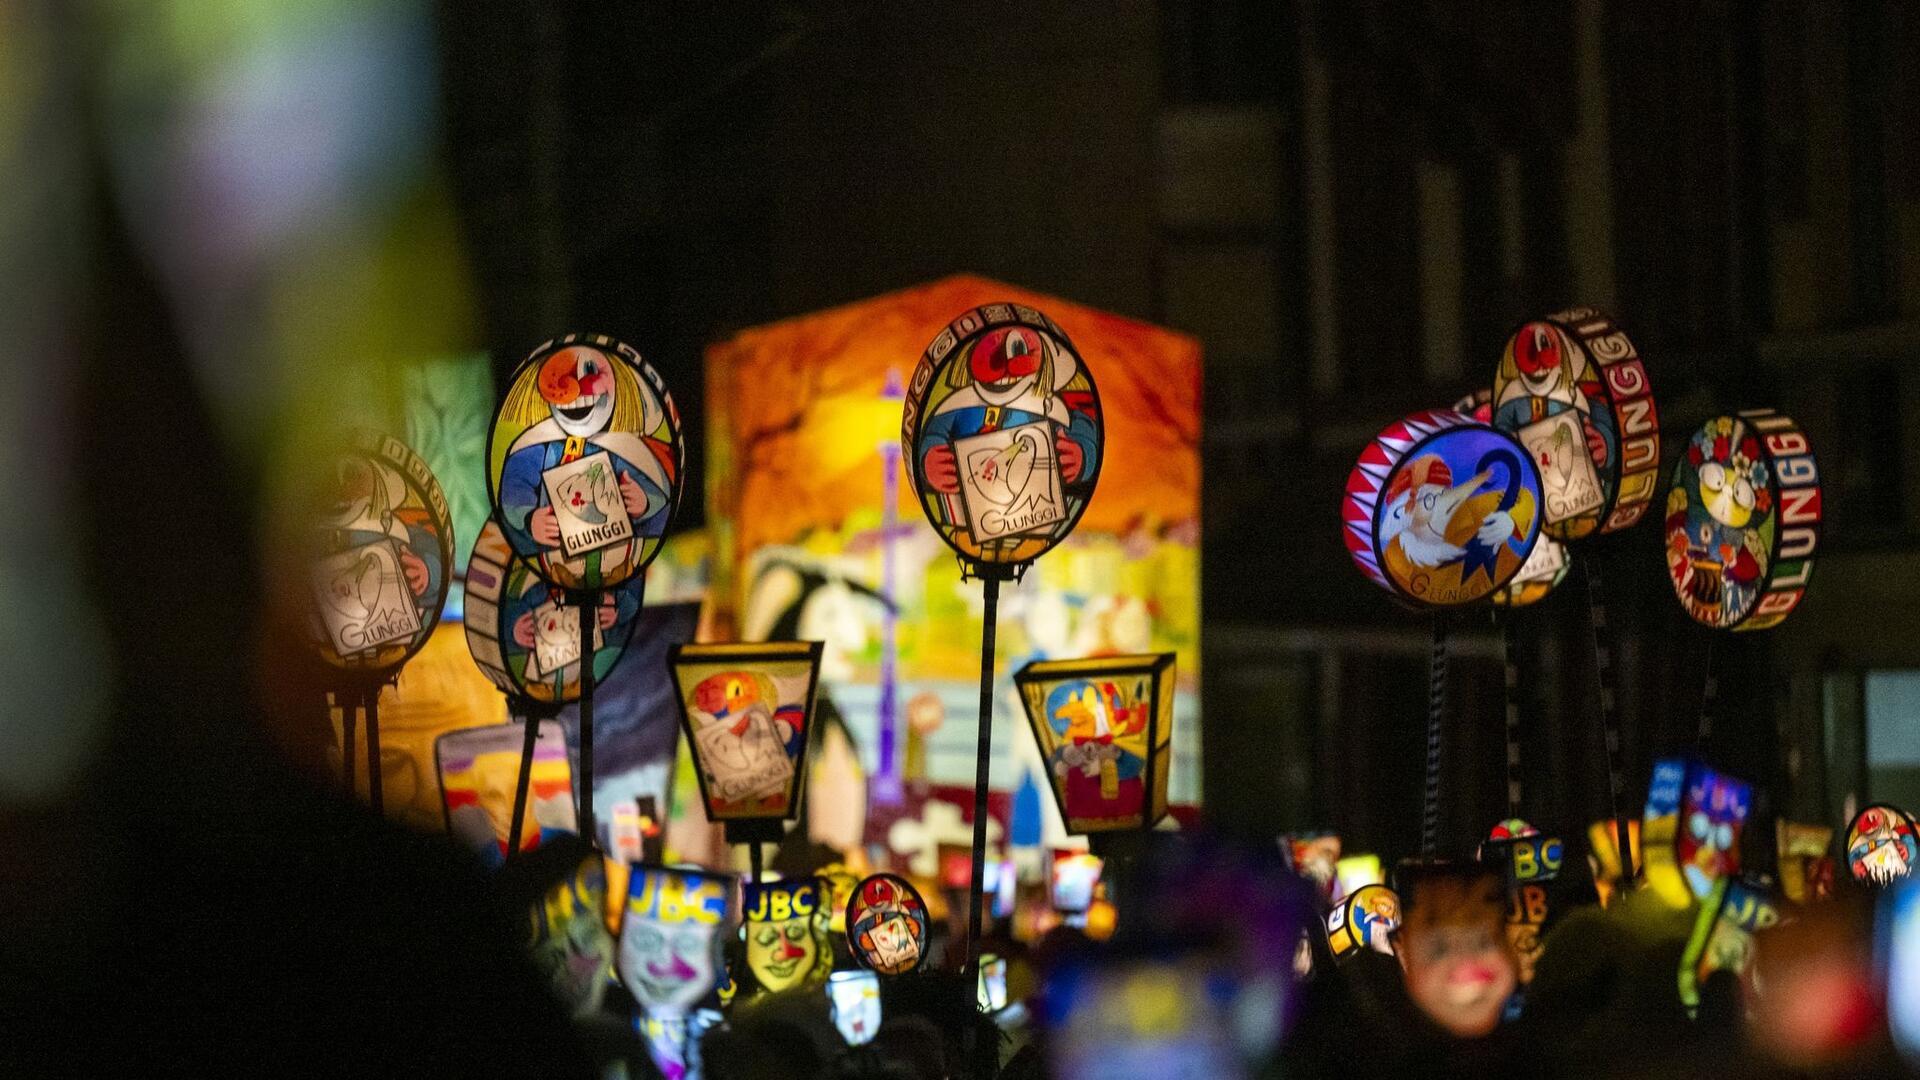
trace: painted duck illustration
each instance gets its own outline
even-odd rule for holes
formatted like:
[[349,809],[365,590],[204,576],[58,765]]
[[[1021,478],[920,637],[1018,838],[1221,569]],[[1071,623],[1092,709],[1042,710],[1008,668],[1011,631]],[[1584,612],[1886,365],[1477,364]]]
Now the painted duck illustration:
[[[1461,562],[1463,582],[1484,567],[1491,575],[1499,552],[1519,529],[1513,513],[1521,491],[1521,473],[1515,453],[1500,447],[1483,454],[1472,477],[1453,485],[1449,468],[1436,454],[1416,459],[1395,479],[1381,533],[1386,542],[1397,540],[1409,563],[1429,569]],[[1484,493],[1498,468],[1504,470],[1505,484],[1494,507],[1481,518],[1470,535],[1458,541],[1449,538],[1455,518],[1473,498]]]
[[351,565],[339,571],[328,585],[326,596],[330,605],[343,616],[354,622],[361,622],[369,617],[377,605],[381,586],[378,559],[369,552]]

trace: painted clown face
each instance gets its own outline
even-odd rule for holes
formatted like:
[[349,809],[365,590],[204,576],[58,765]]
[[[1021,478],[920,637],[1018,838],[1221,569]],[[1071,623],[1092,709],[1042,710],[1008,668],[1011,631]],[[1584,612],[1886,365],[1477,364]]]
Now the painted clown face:
[[1401,954],[1411,998],[1432,1020],[1456,1036],[1473,1039],[1491,1033],[1517,983],[1517,969],[1505,929],[1502,892],[1497,879],[1488,874],[1471,879],[1443,878],[1422,883],[1414,892],[1414,903],[1402,930]]
[[556,351],[544,361],[539,372],[538,385],[542,398],[548,402],[553,417],[560,429],[569,436],[584,437],[600,433],[606,429],[614,410],[616,384],[612,361],[595,348],[576,345]]
[[1854,823],[1849,840],[1849,857],[1855,879],[1884,885],[1911,872],[1913,863],[1914,839],[1911,828],[1902,816],[1885,808],[1874,806],[1862,811]]
[[747,966],[768,992],[779,992],[801,984],[814,974],[821,957],[816,924],[823,914],[818,905],[819,887],[811,880],[799,885],[781,883],[749,889],[745,930]]
[[1513,358],[1522,389],[1529,395],[1545,397],[1560,389],[1571,387],[1575,381],[1571,365],[1570,344],[1560,330],[1549,323],[1535,322],[1522,327],[1513,340]]
[[1738,870],[1738,839],[1749,807],[1745,785],[1722,778],[1715,778],[1701,783],[1688,793],[1686,815],[1677,847],[1689,888],[1697,898],[1710,892],[1715,881]]
[[574,874],[551,890],[533,910],[531,944],[535,965],[546,974],[557,996],[582,1016],[597,1009],[603,997],[614,956],[614,943],[602,917],[606,883],[601,857],[595,853],[584,859]]
[[971,374],[982,400],[989,405],[1006,405],[1033,391],[1038,386],[1043,357],[1043,345],[1038,333],[1028,328],[1015,326],[990,331],[979,338],[971,348],[968,361]]

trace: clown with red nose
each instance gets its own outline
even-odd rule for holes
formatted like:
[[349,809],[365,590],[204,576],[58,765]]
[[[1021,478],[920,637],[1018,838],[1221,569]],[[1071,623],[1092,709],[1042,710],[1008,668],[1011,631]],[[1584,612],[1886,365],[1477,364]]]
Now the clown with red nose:
[[[556,349],[539,363],[535,386],[548,415],[521,432],[511,444],[502,470],[499,494],[502,525],[517,553],[556,558],[560,555],[560,525],[542,479],[546,471],[598,452],[608,452],[621,501],[638,538],[664,535],[669,507],[671,454],[665,445],[644,434],[659,426],[663,407],[641,382],[604,351],[592,345],[574,344]],[[586,564],[579,576],[588,587],[625,577],[625,572],[601,573],[603,560],[610,569],[630,556],[627,544],[583,554]]]
[[[1098,446],[1091,395],[1062,392],[1077,373],[1077,358],[1036,330],[1022,325],[990,329],[971,345],[964,370],[955,364],[954,372],[968,381],[940,402],[921,430],[916,450],[927,487],[944,495],[957,495],[961,490],[958,464],[952,443],[956,439],[1042,421],[1054,424],[1054,444],[1061,480],[1069,485],[1098,472]],[[964,514],[954,512],[949,523],[963,524]]]

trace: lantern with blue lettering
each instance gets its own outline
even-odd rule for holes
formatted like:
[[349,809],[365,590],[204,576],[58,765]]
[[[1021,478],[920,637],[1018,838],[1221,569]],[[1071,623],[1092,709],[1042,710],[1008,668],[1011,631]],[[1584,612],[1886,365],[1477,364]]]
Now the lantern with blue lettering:
[[1052,790],[1067,833],[1082,835],[1151,828],[1166,815],[1168,782],[1172,752],[1174,653],[1031,662],[1014,676],[1034,735],[1048,769]]
[[1672,907],[1683,908],[1708,897],[1717,881],[1740,872],[1740,836],[1751,807],[1750,785],[1689,758],[1668,758],[1656,762],[1651,779],[1643,827],[1646,880],[1651,888]]
[[755,845],[780,840],[783,822],[796,818],[803,793],[822,646],[818,641],[682,645],[669,650],[669,665],[676,688],[675,695],[709,819],[726,825],[729,842]]
[[1678,969],[1679,998],[1691,1014],[1700,1004],[1699,988],[1717,971],[1731,971],[1742,984],[1750,984],[1756,949],[1756,934],[1780,922],[1780,909],[1771,892],[1761,880],[1742,876],[1720,878],[1703,899]]
[[824,883],[818,878],[808,877],[760,884],[748,883],[744,889],[745,954],[747,966],[765,992],[778,992],[798,986],[824,984],[832,966],[832,951],[828,939],[828,915]]
[[1518,440],[1542,473],[1544,530],[1553,539],[1569,542],[1627,528],[1642,518],[1656,491],[1660,450],[1658,421],[1644,365],[1629,339],[1604,312],[1581,306],[1521,325],[1509,340],[1493,381],[1492,423]]
[[705,997],[715,992],[725,973],[721,955],[726,933],[731,927],[735,878],[725,874],[636,864],[631,871],[616,966],[622,982],[640,1005],[653,1016],[684,1016]]
[[1803,599],[1812,570],[1822,514],[1818,469],[1807,437],[1789,417],[1763,408],[1711,419],[1692,435],[1674,469],[1666,510],[1666,556],[1670,580],[1683,607],[1694,620],[1712,628],[1745,631],[1776,627]]

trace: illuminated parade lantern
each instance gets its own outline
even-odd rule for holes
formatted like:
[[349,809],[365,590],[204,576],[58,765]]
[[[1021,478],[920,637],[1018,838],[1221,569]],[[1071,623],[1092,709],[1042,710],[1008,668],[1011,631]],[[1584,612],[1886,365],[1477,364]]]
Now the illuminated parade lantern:
[[1644,516],[1657,488],[1660,451],[1659,425],[1645,368],[1631,341],[1608,316],[1594,308],[1573,308],[1524,324],[1509,338],[1494,378],[1491,406],[1491,424],[1515,436],[1542,476],[1544,531],[1555,540],[1572,541],[1629,528]]
[[1750,410],[1714,418],[1693,433],[1673,472],[1666,508],[1665,531],[1668,574],[1683,607],[1692,618],[1710,628],[1743,631],[1777,627],[1799,604],[1810,581],[1823,513],[1817,464],[1806,436],[1790,418],[1770,410]]
[[1351,557],[1364,575],[1405,602],[1422,607],[1449,607],[1477,603],[1513,580],[1531,555],[1541,534],[1541,477],[1525,450],[1508,435],[1450,409],[1415,413],[1387,427],[1367,446],[1349,477],[1343,504],[1343,535]]
[[1033,661],[1015,675],[1015,682],[1051,781],[1050,785],[1067,832],[1080,834],[1149,829],[1166,815],[1173,728],[1174,653],[1094,658],[1089,660]]
[[820,642],[688,644],[670,649],[668,662],[675,685],[675,696],[709,820],[726,825],[729,842],[756,844],[780,839],[782,823],[797,817],[802,799],[822,650]]

